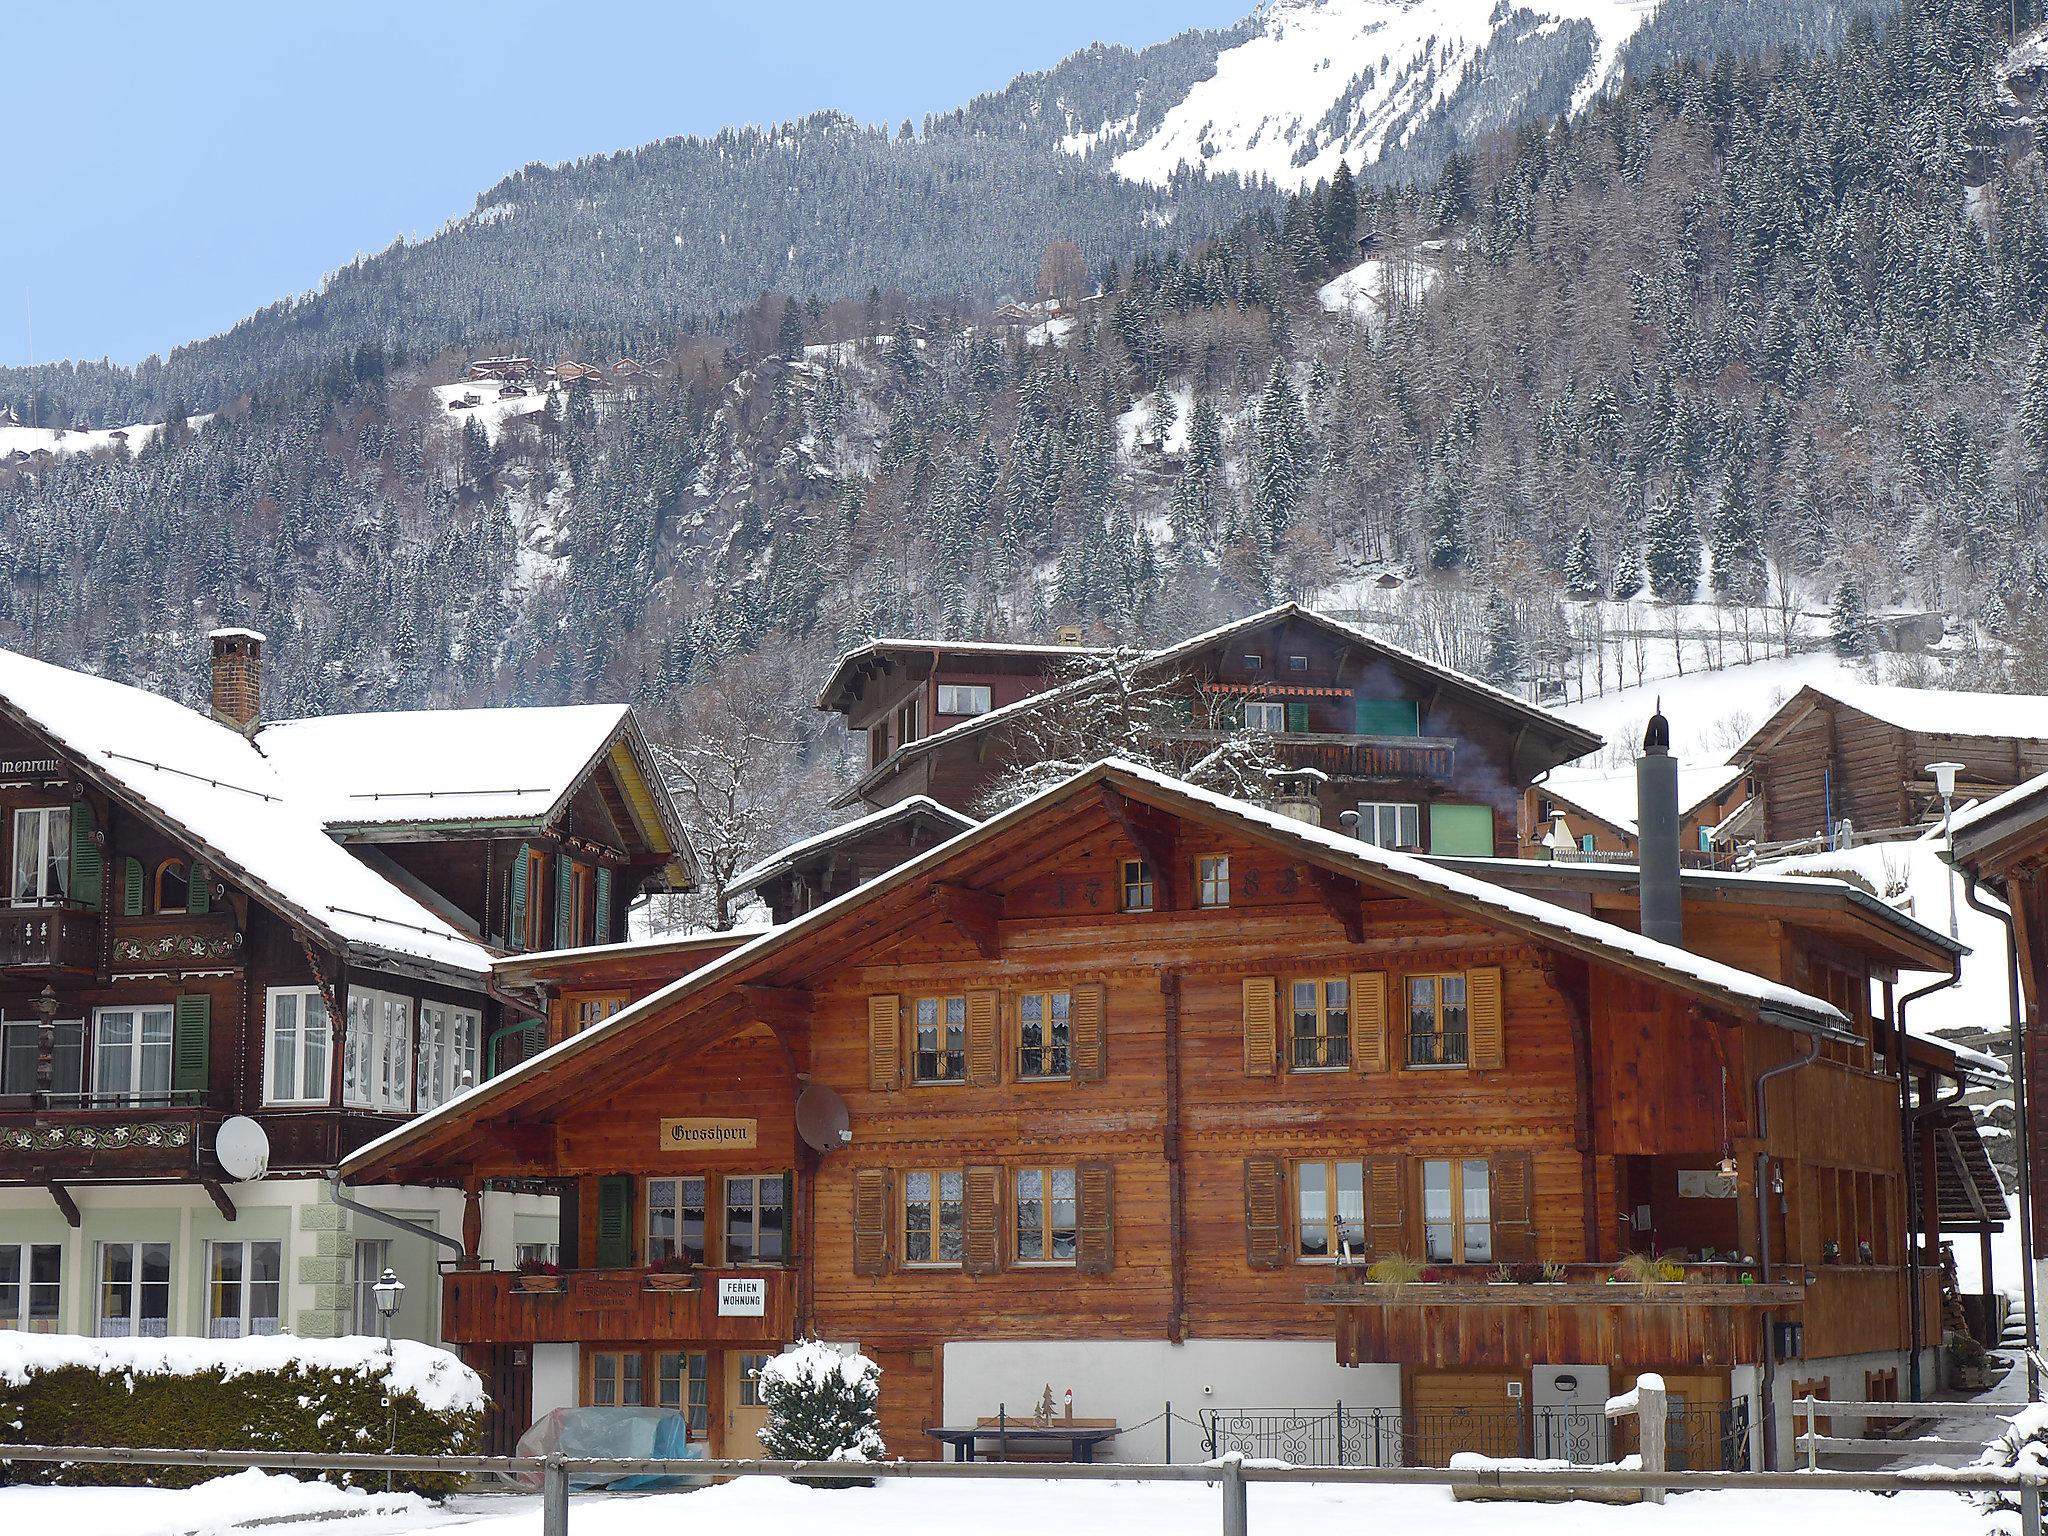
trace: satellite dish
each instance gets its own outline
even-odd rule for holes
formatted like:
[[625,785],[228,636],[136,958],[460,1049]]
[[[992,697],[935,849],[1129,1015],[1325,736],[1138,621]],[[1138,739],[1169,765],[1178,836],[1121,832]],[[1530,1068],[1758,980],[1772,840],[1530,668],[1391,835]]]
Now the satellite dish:
[[849,1108],[843,1098],[829,1086],[808,1081],[801,1090],[795,1108],[795,1121],[798,1134],[807,1145],[821,1153],[829,1153],[840,1148],[851,1140]]
[[234,1181],[245,1182],[260,1179],[268,1170],[270,1154],[269,1137],[259,1122],[247,1116],[232,1116],[221,1123],[214,1138],[214,1156],[224,1172]]

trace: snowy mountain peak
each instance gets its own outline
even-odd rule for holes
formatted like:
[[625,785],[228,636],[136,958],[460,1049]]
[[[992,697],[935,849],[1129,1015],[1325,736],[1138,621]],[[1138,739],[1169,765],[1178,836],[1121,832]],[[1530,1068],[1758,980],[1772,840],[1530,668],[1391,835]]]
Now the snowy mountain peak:
[[[1659,0],[1538,0],[1514,9],[1504,0],[1272,0],[1258,12],[1256,34],[1218,54],[1213,75],[1196,83],[1147,135],[1116,154],[1113,169],[1130,180],[1164,186],[1182,166],[1261,177],[1288,188],[1314,184],[1347,160],[1355,169],[1409,155],[1423,158],[1443,140],[1463,143],[1532,114],[1579,108],[1610,80],[1622,45],[1655,11]],[[1108,123],[1067,143],[1071,153],[1135,134],[1135,125]]]

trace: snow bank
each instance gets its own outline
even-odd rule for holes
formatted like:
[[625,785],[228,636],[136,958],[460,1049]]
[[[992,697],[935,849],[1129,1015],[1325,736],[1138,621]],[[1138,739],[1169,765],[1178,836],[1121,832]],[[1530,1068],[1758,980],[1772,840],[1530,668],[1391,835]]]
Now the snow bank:
[[23,1533],[63,1532],[65,1536],[207,1536],[258,1523],[373,1515],[395,1518],[429,1513],[431,1504],[416,1494],[371,1492],[251,1469],[180,1489],[141,1487],[71,1488],[22,1486],[0,1489],[0,1527]]
[[388,1356],[383,1341],[358,1336],[316,1341],[289,1335],[216,1340],[191,1337],[152,1339],[110,1339],[0,1331],[0,1383],[21,1387],[34,1374],[75,1366],[124,1377],[196,1375],[218,1371],[228,1378],[294,1369],[345,1371],[386,1381],[393,1392],[409,1395],[431,1412],[483,1411],[486,1400],[479,1374],[446,1351],[408,1340],[392,1340]]

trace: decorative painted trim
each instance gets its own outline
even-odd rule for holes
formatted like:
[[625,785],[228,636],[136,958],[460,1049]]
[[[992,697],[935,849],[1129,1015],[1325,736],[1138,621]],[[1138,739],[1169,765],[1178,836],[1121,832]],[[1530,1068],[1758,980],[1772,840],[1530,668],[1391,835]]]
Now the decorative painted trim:
[[195,1129],[191,1121],[155,1122],[151,1121],[102,1125],[56,1125],[12,1126],[0,1128],[0,1147],[19,1151],[42,1152],[66,1150],[124,1150],[138,1148],[184,1148],[192,1144]]
[[154,962],[186,960],[225,960],[240,955],[243,943],[242,934],[237,932],[222,935],[172,934],[149,939],[129,937],[117,938],[112,946],[115,961],[139,964]]

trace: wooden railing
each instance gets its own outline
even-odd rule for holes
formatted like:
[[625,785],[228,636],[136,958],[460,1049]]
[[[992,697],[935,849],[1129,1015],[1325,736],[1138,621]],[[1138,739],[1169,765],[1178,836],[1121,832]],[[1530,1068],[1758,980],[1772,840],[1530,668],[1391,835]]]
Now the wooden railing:
[[102,921],[99,914],[79,908],[44,906],[0,908],[0,968],[58,969],[92,973],[98,969]]
[[[1403,780],[1416,778],[1448,783],[1454,773],[1456,742],[1453,738],[1409,737],[1323,733],[1279,733],[1265,738],[1274,756],[1285,768],[1314,769],[1336,778]],[[1192,730],[1178,733],[1175,739],[1196,743],[1223,742],[1236,733]]]
[[201,1149],[210,1154],[213,1136],[225,1112],[192,1104],[92,1100],[89,1107],[68,1107],[58,1102],[42,1108],[0,1108],[0,1180],[100,1177],[186,1177],[202,1172]]
[[[444,1269],[443,1337],[450,1343],[621,1342],[668,1340],[688,1342],[781,1343],[793,1337],[796,1279],[794,1270],[760,1268],[699,1270],[687,1289],[665,1288],[665,1279],[641,1270],[571,1270],[556,1277],[523,1277],[507,1271]],[[729,1295],[723,1281],[759,1282],[760,1301]]]

